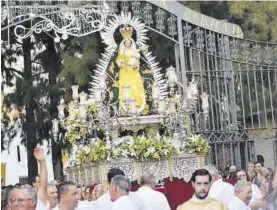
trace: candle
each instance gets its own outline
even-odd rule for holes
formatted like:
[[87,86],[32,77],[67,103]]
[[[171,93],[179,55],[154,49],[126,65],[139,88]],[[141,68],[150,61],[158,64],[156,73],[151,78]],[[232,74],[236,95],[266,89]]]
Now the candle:
[[74,85],[70,88],[72,88],[72,97],[74,100],[78,100],[79,94],[78,96],[78,92],[79,86],[78,85]]

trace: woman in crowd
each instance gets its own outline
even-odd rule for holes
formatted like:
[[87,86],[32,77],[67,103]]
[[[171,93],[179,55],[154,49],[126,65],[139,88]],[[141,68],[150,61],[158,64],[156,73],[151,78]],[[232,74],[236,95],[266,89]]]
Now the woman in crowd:
[[255,172],[254,168],[255,170],[254,163],[250,162],[249,162],[247,166],[247,171],[246,171],[249,178],[249,182],[250,180],[252,183],[254,176],[255,178]]
[[259,181],[260,185],[259,188],[261,191],[263,198],[263,210],[274,210],[274,204],[275,192],[272,186],[272,181],[270,178],[270,174],[268,169],[264,167],[262,169],[261,167],[260,173],[261,175]]
[[94,190],[92,192],[94,198],[95,196],[95,200],[102,196],[105,192],[107,192],[109,188],[108,189],[108,184],[104,183],[103,184],[99,184],[95,186]]
[[255,184],[259,187],[260,187],[261,183],[260,184],[261,176],[261,172],[262,164],[260,162],[256,162],[254,167],[255,175],[253,178],[252,183]]
[[91,190],[91,186],[87,186],[85,189],[84,200],[89,201],[89,202],[93,200],[92,191]]

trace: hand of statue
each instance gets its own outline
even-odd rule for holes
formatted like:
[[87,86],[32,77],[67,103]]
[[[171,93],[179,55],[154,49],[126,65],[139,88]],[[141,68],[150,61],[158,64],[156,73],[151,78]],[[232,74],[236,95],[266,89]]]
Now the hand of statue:
[[35,159],[36,157],[36,160],[40,162],[45,161],[45,156],[42,148],[35,148],[34,150],[34,154],[33,152]]
[[117,64],[118,64],[118,67],[121,68],[123,67],[124,61],[121,59],[120,59]]
[[140,57],[140,56],[139,52],[137,52],[134,57],[137,59],[141,58]]

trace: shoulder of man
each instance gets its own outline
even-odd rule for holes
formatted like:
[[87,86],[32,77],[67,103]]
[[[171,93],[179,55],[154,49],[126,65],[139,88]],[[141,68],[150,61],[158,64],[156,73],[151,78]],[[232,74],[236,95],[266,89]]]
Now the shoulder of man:
[[227,182],[224,181],[222,182],[225,188],[225,186],[228,187],[233,188],[235,187],[231,184]]
[[112,202],[111,201],[110,197],[109,192],[104,193],[102,196],[101,196],[95,201],[94,202],[94,203],[104,206],[104,205],[108,205]]

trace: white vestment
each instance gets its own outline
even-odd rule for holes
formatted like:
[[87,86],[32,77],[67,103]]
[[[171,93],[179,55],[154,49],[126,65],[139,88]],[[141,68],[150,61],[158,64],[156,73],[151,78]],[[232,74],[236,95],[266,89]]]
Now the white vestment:
[[234,197],[234,187],[230,184],[225,182],[224,183],[222,179],[217,179],[219,180],[214,181],[209,191],[208,197],[213,198],[220,202],[226,206],[227,206]]
[[243,201],[242,201],[236,196],[234,196],[234,197],[230,203],[229,202],[228,209],[231,210],[251,210],[251,208],[247,206],[246,205]]
[[138,208],[130,198],[130,196],[126,195],[119,197],[118,199],[113,202],[112,203],[112,210],[138,210]]
[[135,192],[136,195],[141,198],[144,205],[148,210],[170,210],[170,207],[166,198],[164,194],[153,189],[149,187],[140,187],[137,192]]

